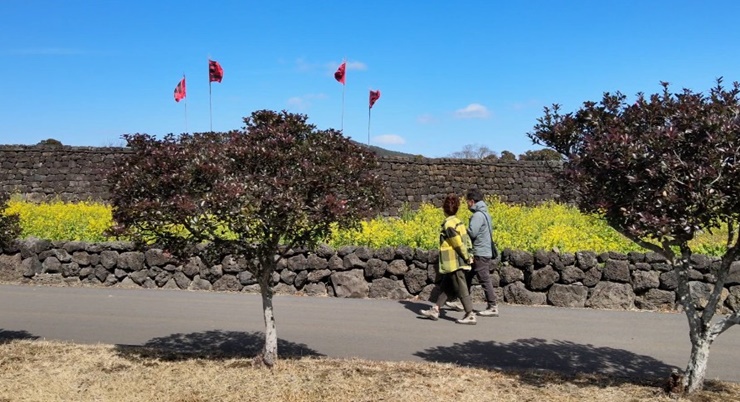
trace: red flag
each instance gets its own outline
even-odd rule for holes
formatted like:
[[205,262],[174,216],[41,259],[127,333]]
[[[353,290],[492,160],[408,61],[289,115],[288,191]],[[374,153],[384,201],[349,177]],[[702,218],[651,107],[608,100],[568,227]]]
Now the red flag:
[[183,77],[183,78],[177,85],[174,91],[174,98],[176,102],[178,102],[186,97],[186,84],[185,77]]
[[379,90],[375,90],[377,91],[370,90],[369,93],[369,108],[372,108],[375,102],[380,98],[381,94]]
[[221,83],[223,76],[223,70],[218,62],[213,60],[209,60],[209,82],[217,82]]
[[336,72],[334,74],[335,79],[339,82],[344,85],[345,84],[346,72],[346,62],[343,62],[338,68]]

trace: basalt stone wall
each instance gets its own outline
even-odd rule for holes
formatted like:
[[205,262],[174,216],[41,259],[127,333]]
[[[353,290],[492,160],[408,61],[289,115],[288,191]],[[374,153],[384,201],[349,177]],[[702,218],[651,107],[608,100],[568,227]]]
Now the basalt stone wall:
[[[500,259],[492,270],[492,280],[501,301],[512,304],[623,309],[672,310],[676,308],[677,277],[663,257],[654,253],[606,253],[598,255],[591,252],[566,253],[540,252],[532,253],[504,250]],[[178,263],[160,249],[136,250],[130,243],[116,242],[92,244],[77,242],[53,242],[33,239],[22,241],[0,253],[0,281],[53,284],[248,292],[260,292],[254,276],[246,270],[246,261],[228,255],[213,264],[207,264],[198,255]],[[429,299],[437,277],[437,252],[406,247],[373,249],[365,247],[344,247],[337,250],[322,245],[316,251],[292,250],[286,259],[281,259],[271,280],[275,293],[354,298]],[[712,272],[720,264],[718,259],[694,254],[691,260],[692,268],[689,273],[692,294],[704,305],[716,281]],[[740,262],[735,262],[722,293],[721,308],[726,311],[740,309]],[[475,283],[472,296],[480,302],[483,297],[481,287]]]
[[[388,212],[394,214],[402,205],[407,204],[413,208],[426,201],[439,206],[447,193],[463,194],[469,187],[477,187],[489,194],[496,194],[505,202],[531,204],[558,198],[556,187],[551,180],[553,165],[546,162],[520,161],[503,162],[448,159],[406,158],[389,157],[381,159],[380,176],[385,182],[391,194],[393,205]],[[6,145],[0,147],[0,189],[12,193],[19,193],[32,200],[41,200],[58,197],[66,201],[91,200],[108,200],[109,196],[105,181],[105,176],[113,161],[131,151],[125,148],[106,147],[36,146]]]
[[19,193],[28,199],[38,201],[58,197],[66,201],[97,200],[106,201],[109,195],[105,180],[106,173],[114,161],[129,151],[125,148],[105,147],[36,146],[5,145],[0,147],[0,190],[12,193]]
[[504,202],[524,204],[537,204],[544,201],[559,199],[559,194],[552,173],[560,165],[551,162],[529,161],[484,161],[457,159],[391,158],[382,158],[381,163],[380,176],[386,182],[391,193],[394,210],[398,210],[404,203],[416,208],[421,202],[430,202],[439,207],[448,193],[465,194],[466,190],[472,187],[480,188],[486,194],[497,195]]

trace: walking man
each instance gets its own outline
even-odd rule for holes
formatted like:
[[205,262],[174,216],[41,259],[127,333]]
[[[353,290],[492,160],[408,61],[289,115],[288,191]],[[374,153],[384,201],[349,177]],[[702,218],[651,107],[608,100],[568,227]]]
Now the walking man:
[[[472,284],[473,277],[476,276],[483,289],[487,303],[486,309],[478,312],[478,316],[489,317],[495,317],[499,316],[496,294],[491,281],[490,272],[492,264],[493,251],[492,236],[492,221],[482,193],[477,188],[469,189],[466,195],[468,207],[472,213],[467,230],[473,244],[473,257],[472,270],[467,272],[467,283],[469,290]],[[449,307],[457,307],[453,303],[449,303]]]

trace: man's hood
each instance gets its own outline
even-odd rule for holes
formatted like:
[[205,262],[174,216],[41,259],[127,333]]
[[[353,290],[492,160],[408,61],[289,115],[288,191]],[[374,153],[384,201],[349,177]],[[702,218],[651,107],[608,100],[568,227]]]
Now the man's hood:
[[471,207],[468,209],[472,212],[481,212],[485,213],[489,215],[487,206],[484,201],[478,201]]

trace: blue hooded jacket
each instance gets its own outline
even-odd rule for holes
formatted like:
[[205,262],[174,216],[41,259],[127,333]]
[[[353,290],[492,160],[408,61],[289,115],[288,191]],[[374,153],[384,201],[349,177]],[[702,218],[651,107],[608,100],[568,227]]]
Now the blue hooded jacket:
[[475,256],[492,258],[492,229],[493,223],[486,204],[483,200],[476,202],[469,210],[473,212],[467,230],[470,237],[473,243],[473,255]]

